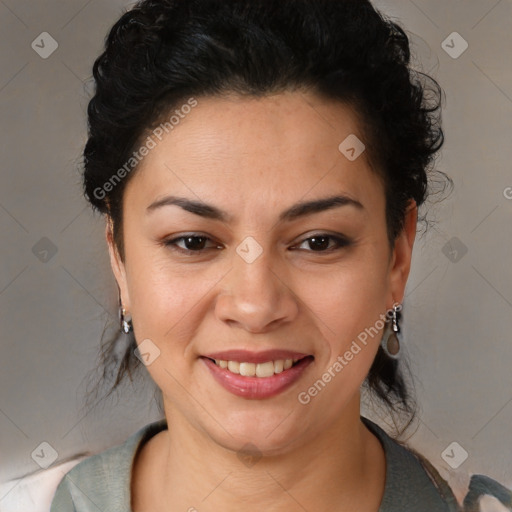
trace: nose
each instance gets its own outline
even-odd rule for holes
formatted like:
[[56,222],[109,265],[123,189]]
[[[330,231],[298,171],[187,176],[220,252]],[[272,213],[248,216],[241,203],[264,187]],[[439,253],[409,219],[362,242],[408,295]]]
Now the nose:
[[264,333],[274,329],[283,324],[292,322],[297,316],[299,309],[297,300],[286,277],[283,267],[275,258],[273,261],[269,250],[263,252],[255,261],[248,262],[238,254],[234,254],[232,268],[223,281],[224,286],[216,301],[216,315],[222,321],[252,333]]

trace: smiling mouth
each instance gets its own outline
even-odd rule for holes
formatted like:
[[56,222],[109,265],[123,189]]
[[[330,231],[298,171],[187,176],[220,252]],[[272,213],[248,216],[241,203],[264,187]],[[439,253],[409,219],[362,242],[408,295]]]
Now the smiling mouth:
[[299,359],[285,359],[271,360],[266,362],[260,363],[243,362],[222,360],[218,359],[206,358],[213,362],[217,366],[234,374],[246,377],[252,377],[267,378],[282,373],[291,368],[306,358],[313,359],[313,356],[306,356]]

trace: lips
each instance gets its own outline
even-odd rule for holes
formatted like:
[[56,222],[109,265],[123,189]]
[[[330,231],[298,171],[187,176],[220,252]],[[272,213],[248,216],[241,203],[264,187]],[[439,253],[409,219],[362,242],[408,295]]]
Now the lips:
[[314,360],[313,356],[302,353],[282,350],[272,350],[255,353],[243,350],[231,350],[222,352],[211,353],[201,358],[216,381],[234,395],[250,399],[260,399],[269,398],[282,392],[295,383]]

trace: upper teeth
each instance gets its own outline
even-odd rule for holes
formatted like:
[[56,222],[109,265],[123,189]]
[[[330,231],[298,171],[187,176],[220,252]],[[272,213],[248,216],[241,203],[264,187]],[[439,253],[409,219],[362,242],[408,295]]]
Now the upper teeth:
[[300,359],[288,359],[282,360],[270,361],[256,364],[256,363],[243,362],[219,360],[214,360],[216,364],[222,368],[227,369],[233,373],[243,375],[241,376],[255,377],[269,377],[288,369]]

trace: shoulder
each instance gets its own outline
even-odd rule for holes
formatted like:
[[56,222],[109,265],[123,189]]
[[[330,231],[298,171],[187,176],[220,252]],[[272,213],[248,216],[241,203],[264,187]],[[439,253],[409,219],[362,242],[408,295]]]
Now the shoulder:
[[101,510],[108,510],[114,512],[130,512],[130,488],[131,472],[133,461],[139,447],[150,438],[167,426],[164,419],[145,426],[133,434],[123,443],[83,460],[66,473],[58,486],[52,502],[51,512],[85,512]]
[[393,439],[380,427],[367,418],[361,417],[362,421],[379,440],[383,446],[386,457],[386,479],[384,495],[379,512],[395,512],[399,510],[406,510],[410,512],[459,512],[460,507],[452,491],[446,482],[442,479],[433,466],[414,451],[405,447]]

